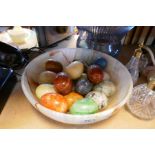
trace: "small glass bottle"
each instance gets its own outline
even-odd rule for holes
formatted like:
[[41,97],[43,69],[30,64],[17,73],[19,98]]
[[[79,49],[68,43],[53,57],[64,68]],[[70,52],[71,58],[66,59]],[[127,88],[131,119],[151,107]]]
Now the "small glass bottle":
[[142,54],[140,59],[139,66],[139,72],[142,73],[145,69],[149,63],[149,60],[146,54]]
[[142,54],[141,46],[137,49],[136,49],[134,54],[131,58],[129,62],[128,62],[126,66],[131,75],[133,82],[134,86],[135,85],[138,79],[139,75],[139,68],[140,58]]

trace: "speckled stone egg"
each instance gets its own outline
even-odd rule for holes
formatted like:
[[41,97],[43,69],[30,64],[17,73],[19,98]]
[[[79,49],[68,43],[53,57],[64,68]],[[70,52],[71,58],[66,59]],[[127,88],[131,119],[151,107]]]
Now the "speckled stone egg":
[[54,85],[57,91],[63,95],[67,95],[68,94],[72,91],[73,87],[73,83],[69,76],[65,73],[63,72],[61,72],[57,74],[55,79],[54,80]]
[[90,65],[88,68],[87,74],[88,78],[92,83],[96,84],[100,83],[103,79],[104,75],[103,70],[97,65]]
[[79,78],[82,74],[84,70],[84,66],[83,63],[82,63],[79,61],[73,61],[72,63],[65,67],[64,71],[72,78],[70,79],[74,79],[74,80]]
[[82,79],[82,78],[78,80],[75,86],[75,91],[82,95],[86,95],[88,93],[92,90],[93,85],[89,80],[85,79]]
[[104,81],[94,87],[95,92],[96,91],[100,91],[99,92],[103,93],[108,97],[112,96],[115,92],[116,90],[116,88],[113,82],[109,81]]
[[92,114],[98,112],[98,107],[97,103],[93,100],[89,98],[86,98],[79,100],[72,105],[70,109],[70,113],[73,114],[81,115],[88,114]]
[[86,96],[86,98],[90,98],[94,100],[98,105],[99,109],[106,108],[108,103],[108,99],[106,95],[105,94],[98,91],[93,91],[89,92]]

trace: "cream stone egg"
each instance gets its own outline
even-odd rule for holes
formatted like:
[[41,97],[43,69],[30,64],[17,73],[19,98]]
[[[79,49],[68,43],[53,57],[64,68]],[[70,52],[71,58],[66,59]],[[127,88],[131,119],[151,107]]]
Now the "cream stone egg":
[[78,79],[82,74],[84,70],[84,66],[83,63],[82,63],[79,61],[73,61],[72,63],[65,67],[64,71],[72,78],[70,79]]
[[37,97],[40,99],[44,94],[49,93],[56,93],[56,91],[53,85],[51,84],[41,84],[36,88],[36,92],[35,92]]

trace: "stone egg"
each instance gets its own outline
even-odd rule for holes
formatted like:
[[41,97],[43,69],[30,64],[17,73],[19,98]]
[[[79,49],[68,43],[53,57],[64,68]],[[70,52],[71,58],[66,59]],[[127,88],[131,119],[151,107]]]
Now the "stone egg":
[[107,60],[104,58],[102,57],[97,59],[94,61],[94,65],[95,64],[99,66],[103,69],[105,69],[107,65]]
[[75,86],[75,91],[82,95],[86,95],[88,93],[92,90],[93,85],[89,80],[85,79],[82,79],[82,78],[78,80]]
[[40,101],[42,105],[50,109],[55,111],[64,113],[68,111],[68,105],[66,99],[65,100],[64,96],[61,95],[56,93],[48,93],[42,96]]
[[83,96],[75,92],[73,92],[69,93],[70,94],[63,96],[66,98],[69,109],[73,104],[74,103],[79,100],[83,98]]
[[81,77],[79,78],[82,79],[87,79],[87,74],[86,73],[82,73]]
[[57,73],[62,72],[63,68],[62,64],[59,62],[52,59],[48,59],[45,63],[45,69],[49,71],[51,71]]
[[95,92],[96,91],[100,91],[99,92],[103,93],[108,97],[112,96],[116,91],[116,88],[113,82],[109,81],[104,81],[94,87]]
[[104,76],[103,79],[104,80],[110,80],[110,76],[107,72],[103,71]]
[[98,110],[98,106],[95,101],[89,98],[85,98],[80,100],[79,100],[72,105],[70,109],[70,113],[73,114],[81,115],[88,114],[92,114],[98,112],[99,108]]
[[88,67],[87,75],[89,80],[93,83],[96,84],[100,83],[102,80],[103,82],[104,74],[101,68],[97,65],[92,65]]
[[74,80],[79,78],[82,74],[84,70],[84,66],[83,63],[82,63],[79,61],[75,61],[73,62],[67,66],[66,66],[64,70],[71,78],[71,79],[75,79]]
[[106,95],[105,94],[98,91],[93,91],[89,92],[86,96],[86,98],[90,98],[94,100],[97,104],[99,108],[99,109],[106,108],[108,103],[108,99]]
[[56,73],[49,71],[44,71],[39,74],[38,82],[39,84],[43,84],[47,83],[52,84],[56,76]]
[[56,91],[53,85],[51,84],[40,84],[36,89],[35,94],[36,92],[36,96],[40,99],[44,94],[49,93],[56,93]]
[[69,76],[65,73],[63,72],[61,72],[57,74],[55,79],[54,80],[54,85],[57,91],[63,95],[67,95],[68,94],[72,91],[73,87],[73,83]]

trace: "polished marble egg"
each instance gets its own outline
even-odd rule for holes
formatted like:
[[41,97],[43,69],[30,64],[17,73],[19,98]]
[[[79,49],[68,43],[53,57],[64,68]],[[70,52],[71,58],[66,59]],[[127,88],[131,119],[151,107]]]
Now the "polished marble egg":
[[56,76],[56,73],[55,73],[51,71],[44,71],[40,73],[38,79],[38,83],[41,84],[50,83],[48,84],[53,84],[53,82]]
[[107,72],[103,71],[104,76],[103,79],[104,80],[110,80],[110,76]]
[[108,99],[106,95],[104,93],[97,91],[93,91],[89,92],[86,96],[86,98],[90,98],[94,100],[97,104],[99,108],[99,109],[106,108],[108,103]]
[[42,96],[40,101],[42,105],[50,109],[55,111],[64,113],[68,111],[68,105],[66,99],[65,100],[64,96],[61,95],[56,93],[48,93]]
[[88,78],[92,83],[97,84],[101,82],[103,80],[104,76],[103,70],[97,65],[90,65],[88,68],[87,74]]
[[57,74],[55,79],[54,80],[54,85],[57,91],[63,95],[67,95],[68,94],[72,91],[73,87],[73,83],[69,76],[65,73],[63,72],[61,72]]
[[86,73],[82,73],[81,77],[79,78],[82,79],[87,79],[87,74]]
[[98,106],[97,103],[93,100],[89,98],[86,98],[79,100],[72,105],[70,109],[70,113],[73,114],[81,115],[88,114],[92,114],[98,112],[99,108],[98,110]]
[[107,60],[104,58],[102,57],[97,59],[94,61],[94,65],[95,64],[99,66],[103,69],[105,69],[107,65]]
[[65,67],[64,71],[72,78],[70,79],[74,79],[74,80],[79,78],[82,74],[84,70],[84,66],[82,62],[78,61],[73,61],[72,63]]
[[88,93],[92,90],[93,85],[88,79],[82,78],[78,80],[75,86],[75,91],[82,95],[86,95]]
[[51,84],[40,84],[36,89],[35,94],[36,92],[36,95],[40,100],[41,96],[42,96],[47,93],[56,93],[56,91],[53,85]]
[[52,59],[48,59],[45,64],[45,69],[49,71],[51,71],[57,73],[62,72],[63,68],[62,64],[59,62]]
[[94,90],[97,91],[104,93],[107,97],[109,97],[113,95],[116,91],[116,87],[113,82],[109,81],[104,81],[94,87]]
[[75,92],[73,92],[69,93],[70,94],[63,96],[66,98],[69,109],[73,104],[74,103],[79,100],[83,98],[83,96]]

